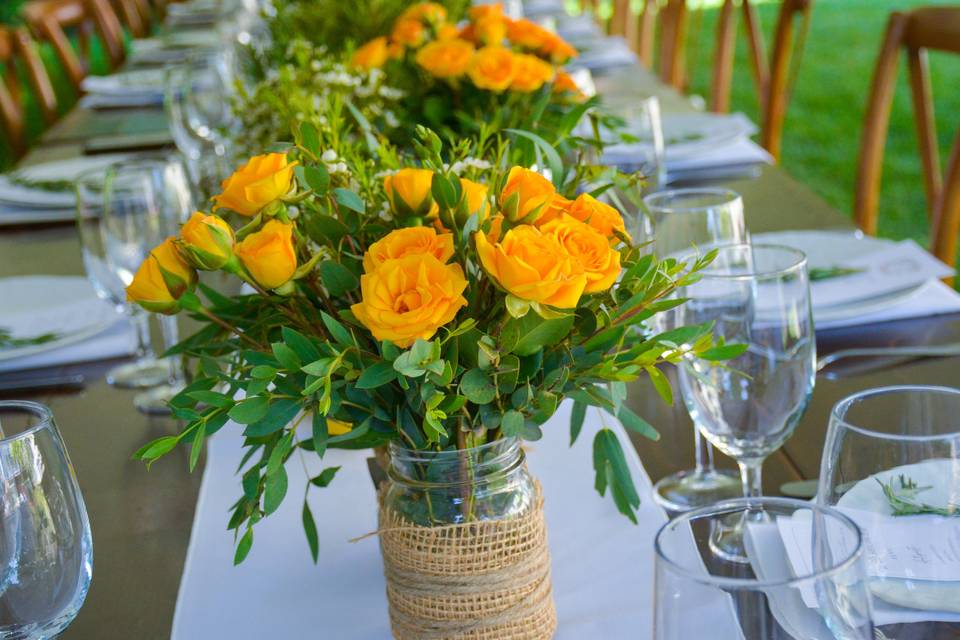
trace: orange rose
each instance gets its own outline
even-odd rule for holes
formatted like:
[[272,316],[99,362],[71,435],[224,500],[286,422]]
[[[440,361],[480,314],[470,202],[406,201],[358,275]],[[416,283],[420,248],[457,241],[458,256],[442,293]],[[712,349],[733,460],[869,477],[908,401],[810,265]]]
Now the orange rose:
[[214,270],[222,268],[233,260],[234,233],[231,227],[221,218],[215,215],[206,215],[201,212],[195,212],[189,220],[181,227],[180,236],[180,248],[193,265],[204,270]]
[[222,183],[223,193],[214,197],[215,205],[212,209],[227,208],[245,216],[254,216],[266,206],[286,195],[292,185],[293,169],[298,162],[288,162],[285,153],[272,153],[253,157]]
[[383,37],[378,37],[371,40],[356,50],[351,60],[351,65],[355,68],[370,69],[382,67],[389,57],[388,44],[387,38]]
[[583,97],[583,94],[573,78],[570,74],[562,70],[558,70],[554,78],[553,87],[553,93],[570,93],[579,98]]
[[391,40],[395,43],[408,47],[413,48],[419,47],[423,42],[426,36],[426,28],[420,20],[408,19],[402,19],[397,21],[391,34]]
[[570,256],[578,260],[584,271],[587,280],[584,293],[594,293],[608,290],[616,280],[621,271],[619,252],[611,247],[607,238],[588,225],[566,214],[562,214],[560,218],[554,220],[540,227],[544,233],[553,235]]
[[488,4],[476,5],[469,8],[468,15],[471,21],[476,21],[487,18],[495,18],[503,20],[505,17],[503,13],[503,6],[499,3]]
[[458,38],[460,32],[456,25],[448,24],[444,24],[437,27],[436,38],[438,40],[450,40]]
[[148,311],[165,314],[173,314],[179,311],[178,299],[197,283],[197,273],[183,258],[176,246],[174,237],[170,237],[153,249],[138,269],[133,279],[126,289],[127,300],[138,304]]
[[515,74],[511,84],[511,89],[521,92],[532,92],[539,89],[553,78],[554,74],[553,66],[533,55],[525,54],[516,54]]
[[474,182],[470,180],[461,178],[460,182],[463,193],[463,198],[462,202],[468,217],[474,213],[478,213],[478,221],[481,225],[485,220],[489,211],[489,205],[488,198],[489,190],[486,185]]
[[565,250],[555,235],[543,233],[540,229],[529,225],[520,225],[508,231],[498,243],[492,245],[484,233],[474,233],[477,252],[484,270],[504,289],[518,299],[563,309],[575,308],[588,281],[582,265]]
[[497,92],[502,92],[510,86],[515,74],[515,55],[509,50],[499,46],[487,46],[480,49],[474,56],[468,74],[476,87]]
[[508,21],[506,27],[506,35],[510,42],[522,48],[534,51],[540,51],[547,47],[556,37],[553,33],[541,26],[527,19],[520,19]]
[[588,194],[580,194],[567,209],[567,213],[578,220],[586,223],[612,241],[617,241],[617,233],[621,234],[629,239],[622,217],[618,211],[609,205],[599,201]]
[[438,235],[434,229],[429,227],[411,227],[394,230],[377,242],[370,245],[363,258],[364,272],[371,273],[388,260],[396,259],[411,255],[432,255],[444,264],[454,255],[454,243],[452,234],[442,234]]
[[425,21],[433,23],[440,23],[446,20],[447,14],[446,8],[441,4],[430,2],[422,2],[411,6],[407,9],[399,16],[398,20],[410,20]]
[[236,245],[235,253],[249,273],[258,284],[267,289],[276,289],[291,280],[297,268],[297,258],[292,238],[293,226],[274,219],[267,222],[260,230],[249,235]]
[[537,172],[520,167],[513,167],[508,174],[506,183],[500,193],[498,200],[502,212],[509,221],[535,222],[557,194],[551,182]]
[[351,306],[352,313],[378,340],[389,341],[402,348],[408,347],[418,339],[430,339],[440,327],[450,322],[467,302],[462,294],[467,285],[461,266],[457,264],[446,265],[430,254],[417,254],[386,261],[374,271],[361,276],[361,302]]
[[440,40],[429,43],[419,50],[416,55],[416,62],[430,74],[440,78],[454,78],[462,75],[467,71],[474,53],[474,46],[465,40],[453,39],[451,40]]
[[539,49],[539,52],[550,57],[551,61],[555,64],[564,64],[570,59],[578,56],[578,51],[572,46],[560,37],[552,33],[551,37],[544,46]]

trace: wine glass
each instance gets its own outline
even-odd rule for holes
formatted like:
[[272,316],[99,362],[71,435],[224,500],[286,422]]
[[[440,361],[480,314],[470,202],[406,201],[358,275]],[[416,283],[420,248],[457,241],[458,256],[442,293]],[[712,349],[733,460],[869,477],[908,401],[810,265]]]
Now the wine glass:
[[[741,355],[722,363],[690,356],[679,367],[680,393],[697,428],[715,446],[738,462],[745,496],[754,498],[762,494],[761,475],[762,462],[789,438],[803,414],[814,387],[816,353],[806,256],[802,252],[782,246],[741,244],[716,247],[716,259],[700,273],[701,279],[679,293],[689,300],[679,308],[685,325],[710,323],[715,340],[746,346]],[[735,561],[746,561],[742,521],[733,521],[712,539],[718,554]]]
[[[642,218],[646,222],[654,253],[660,258],[679,257],[689,253],[694,248],[707,249],[726,244],[740,244],[748,241],[742,199],[736,192],[724,189],[688,188],[655,193],[645,197]],[[735,474],[714,468],[713,446],[701,436],[699,429],[694,427],[695,467],[662,478],[654,486],[654,496],[661,505],[675,513],[707,505],[722,499],[738,497],[741,493],[740,484]],[[654,329],[657,333],[679,327],[677,320],[678,311],[657,314]]]
[[[754,640],[874,640],[873,619],[864,563],[865,549],[856,523],[838,510],[786,498],[740,498],[688,512],[663,525],[655,539],[655,607],[653,628],[655,640],[688,640],[696,638],[714,638]],[[710,545],[712,532],[730,521],[747,518],[748,563],[730,562]]]
[[92,574],[92,539],[85,506],[75,474],[50,409],[38,403],[23,401],[0,401],[0,480],[3,488],[0,527],[0,569],[3,573],[0,594],[0,637],[30,640],[56,637],[73,621],[86,597]]
[[945,611],[955,622],[960,611],[960,590],[955,567],[960,561],[960,493],[960,389],[930,386],[893,386],[862,391],[839,401],[832,410],[822,456],[817,503],[838,508],[858,522],[868,542],[867,569],[874,598],[876,621],[879,625],[902,625],[886,631],[890,637],[957,637],[960,622],[935,624],[927,621],[944,619]]

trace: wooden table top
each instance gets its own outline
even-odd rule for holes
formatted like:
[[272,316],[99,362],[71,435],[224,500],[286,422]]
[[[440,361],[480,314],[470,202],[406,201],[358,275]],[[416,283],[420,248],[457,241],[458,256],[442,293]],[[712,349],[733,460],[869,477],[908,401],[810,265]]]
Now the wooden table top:
[[[108,387],[102,375],[115,361],[60,368],[85,374],[89,383],[83,392],[26,396],[51,406],[77,472],[93,530],[95,560],[91,590],[76,620],[62,636],[65,640],[119,638],[144,640],[169,637],[179,582],[190,533],[202,468],[190,475],[187,471],[187,450],[178,450],[149,470],[130,456],[144,442],[177,430],[171,419],[143,417],[133,409],[131,392]],[[829,410],[843,396],[867,388],[901,383],[958,385],[960,378],[954,359],[928,359],[838,380],[819,378],[809,408],[791,440],[764,464],[765,492],[775,495],[784,481],[816,478]],[[850,221],[777,167],[765,167],[758,178],[725,184],[743,195],[748,228],[753,232],[811,228],[850,228]],[[33,274],[83,275],[78,237],[71,224],[0,229],[0,277]],[[628,402],[663,434],[658,444],[637,437],[634,443],[652,480],[693,465],[692,426],[683,405],[665,406],[645,379],[630,387]],[[137,112],[92,112],[76,109],[48,133],[47,139],[24,160],[29,164],[78,155],[87,136],[113,130],[120,132],[156,131],[157,110]],[[960,315],[887,323],[817,334],[820,353],[848,346],[933,343],[960,339]],[[597,85],[616,84],[629,75],[634,89],[660,95],[665,111],[690,109],[688,103],[636,68],[601,81]],[[722,466],[734,466],[719,454]]]

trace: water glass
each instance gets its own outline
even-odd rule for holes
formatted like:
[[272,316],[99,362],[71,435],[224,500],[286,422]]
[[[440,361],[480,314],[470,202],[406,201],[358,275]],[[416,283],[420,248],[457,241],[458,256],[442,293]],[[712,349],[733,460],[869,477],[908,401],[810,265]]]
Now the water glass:
[[[719,362],[690,357],[679,366],[680,393],[696,426],[713,445],[738,462],[745,496],[761,496],[761,468],[763,461],[789,438],[802,416],[814,388],[816,354],[807,263],[804,253],[783,246],[742,244],[717,247],[716,259],[701,272],[701,279],[679,293],[689,300],[679,309],[685,325],[711,323],[715,341],[746,346],[746,350],[735,359]],[[720,531],[714,542],[729,558],[745,561],[741,523],[732,523],[728,531]]]
[[[875,640],[870,596],[866,583],[863,542],[856,524],[839,511],[797,500],[778,498],[751,498],[726,501],[683,514],[664,525],[655,538],[655,606],[653,630],[654,640],[687,640],[703,638],[755,640]],[[717,554],[711,543],[713,532],[731,520],[748,520],[746,530],[748,561],[732,562]]]
[[[694,247],[709,248],[727,244],[741,244],[748,241],[742,199],[736,192],[723,189],[699,188],[685,188],[647,195],[643,200],[643,211],[637,218],[643,225],[636,240],[645,241],[652,240],[651,248],[658,257],[677,257],[689,253]],[[713,447],[694,428],[695,467],[662,478],[654,485],[654,496],[663,507],[676,513],[707,505],[722,499],[738,497],[741,493],[740,483],[735,474],[714,468]],[[655,316],[653,330],[658,333],[677,327],[680,310],[663,312]]]
[[42,404],[23,401],[0,401],[0,481],[2,485],[2,518],[0,522],[0,569],[2,573],[2,588],[0,592],[0,639],[37,640],[55,637],[73,621],[86,597],[92,574],[92,538],[85,507],[73,468],[50,410]]
[[858,522],[868,541],[867,568],[874,600],[876,620],[888,637],[944,638],[960,636],[960,504],[960,389],[930,386],[893,386],[866,390],[843,399],[833,408],[822,456],[817,503],[837,508]]

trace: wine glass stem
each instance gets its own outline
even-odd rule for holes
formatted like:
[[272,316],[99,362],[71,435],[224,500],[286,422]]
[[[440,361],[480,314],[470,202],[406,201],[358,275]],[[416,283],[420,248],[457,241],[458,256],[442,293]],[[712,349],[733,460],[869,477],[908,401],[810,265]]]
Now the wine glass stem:
[[712,445],[706,440],[698,428],[694,425],[695,455],[695,473],[698,475],[704,475],[714,470],[713,453]]
[[[164,315],[160,317],[161,327],[165,352],[172,347],[178,342],[178,330],[177,317]],[[176,386],[183,382],[184,378],[181,356],[175,355],[170,357],[170,384]]]
[[139,308],[132,305],[128,307],[134,326],[136,333],[136,356],[138,360],[143,360],[154,356],[150,335],[149,317],[148,314]]
[[762,496],[762,459],[742,462],[738,462],[745,497],[752,498]]

